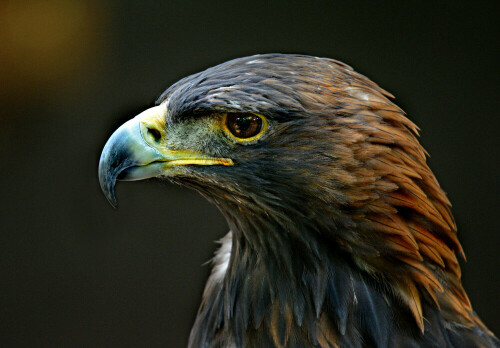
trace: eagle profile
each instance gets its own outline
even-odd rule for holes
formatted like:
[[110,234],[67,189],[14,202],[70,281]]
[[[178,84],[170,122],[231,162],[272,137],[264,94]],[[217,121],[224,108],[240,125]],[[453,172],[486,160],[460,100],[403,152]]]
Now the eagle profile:
[[231,231],[221,240],[189,340],[189,347],[496,347],[500,343],[474,312],[461,283],[457,256],[463,256],[449,202],[426,162],[426,153],[417,140],[418,129],[391,100],[392,96],[370,80],[339,61],[300,55],[266,54],[232,60],[180,80],[162,93],[155,106],[122,125],[109,139],[102,153],[99,166],[99,180],[106,197],[115,206],[114,188],[116,180],[135,180],[158,177],[195,189],[218,207],[225,217]]

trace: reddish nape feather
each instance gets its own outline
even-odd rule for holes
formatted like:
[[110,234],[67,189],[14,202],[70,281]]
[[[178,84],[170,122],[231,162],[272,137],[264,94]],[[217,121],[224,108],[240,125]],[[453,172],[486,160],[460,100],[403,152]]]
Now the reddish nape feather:
[[[417,140],[418,127],[408,119],[403,111],[388,99],[391,95],[363,76],[349,70],[346,84],[334,86],[323,85],[323,96],[314,98],[339,106],[336,112],[340,117],[331,118],[331,131],[340,135],[344,141],[345,151],[337,149],[335,154],[345,171],[337,171],[333,175],[347,187],[346,193],[352,206],[357,208],[355,217],[365,231],[365,238],[357,240],[362,246],[349,245],[358,265],[366,271],[389,280],[393,290],[410,309],[419,327],[423,332],[422,297],[429,297],[442,311],[445,318],[469,326],[476,324],[485,327],[473,312],[460,280],[461,273],[456,254],[465,255],[457,238],[456,225],[450,210],[450,202],[426,163],[426,152]],[[381,252],[376,256],[356,251],[365,248],[377,248]],[[398,261],[399,267],[394,267],[394,259]]]

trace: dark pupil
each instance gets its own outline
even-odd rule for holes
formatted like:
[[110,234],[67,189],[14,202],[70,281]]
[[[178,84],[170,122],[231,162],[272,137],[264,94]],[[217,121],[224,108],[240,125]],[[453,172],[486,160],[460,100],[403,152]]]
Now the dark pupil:
[[262,128],[262,122],[261,118],[255,115],[251,114],[229,114],[227,118],[227,125],[229,129],[236,137],[243,138],[248,138],[254,136],[258,134]]

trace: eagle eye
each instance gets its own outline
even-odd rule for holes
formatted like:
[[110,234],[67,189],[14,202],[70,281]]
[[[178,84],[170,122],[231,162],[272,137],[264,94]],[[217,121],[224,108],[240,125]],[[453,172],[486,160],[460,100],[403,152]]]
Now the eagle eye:
[[223,125],[225,129],[232,137],[241,142],[247,142],[252,141],[261,136],[267,127],[267,120],[263,117],[259,115],[252,113],[228,113],[223,115]]

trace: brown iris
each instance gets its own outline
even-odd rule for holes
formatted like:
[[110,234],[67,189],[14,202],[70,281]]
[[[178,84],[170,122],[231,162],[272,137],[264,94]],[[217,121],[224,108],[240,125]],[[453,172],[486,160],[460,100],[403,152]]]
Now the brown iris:
[[235,137],[242,139],[246,139],[255,137],[260,133],[263,128],[264,123],[262,118],[254,114],[250,113],[228,113],[225,119],[225,124],[230,133]]

